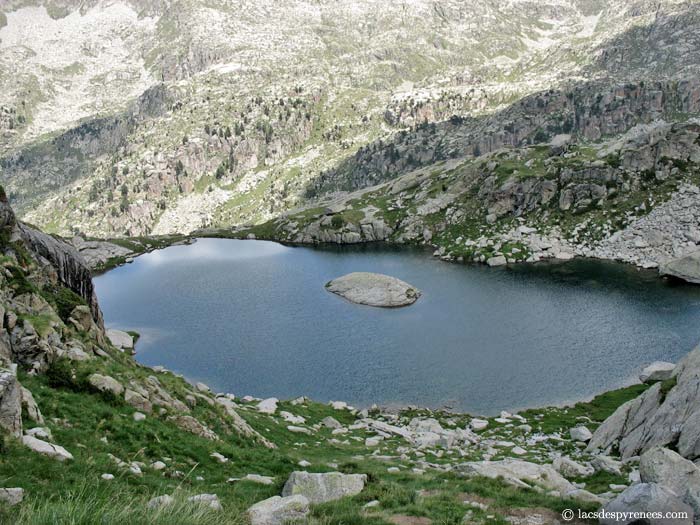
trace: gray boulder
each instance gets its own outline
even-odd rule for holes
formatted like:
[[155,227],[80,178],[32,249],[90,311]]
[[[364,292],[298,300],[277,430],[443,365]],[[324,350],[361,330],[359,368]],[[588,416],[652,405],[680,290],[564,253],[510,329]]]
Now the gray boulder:
[[24,494],[24,490],[21,488],[0,488],[0,502],[4,503],[9,506],[13,506],[19,504],[23,500]]
[[130,350],[134,348],[133,337],[129,334],[127,332],[115,329],[107,329],[106,332],[107,337],[113,346],[121,350]]
[[671,378],[673,371],[676,365],[672,363],[660,361],[655,361],[643,369],[639,377],[641,382],[662,381]]
[[8,370],[0,370],[0,427],[15,436],[21,436],[22,432],[21,406],[21,386],[14,374]]
[[294,471],[289,477],[282,491],[282,496],[302,495],[312,503],[321,503],[355,495],[362,491],[367,478],[365,474],[344,474],[339,472],[319,473],[310,473],[303,471]]
[[151,498],[145,506],[149,509],[158,509],[170,505],[174,503],[174,498],[169,495],[164,495]]
[[36,438],[32,436],[24,435],[26,436],[22,436],[22,443],[33,451],[54,459],[61,462],[68,460],[72,460],[73,458],[72,454],[62,447]]
[[187,498],[187,502],[194,504],[203,506],[208,508],[212,510],[219,511],[224,510],[217,495],[215,494],[199,494]]
[[354,303],[379,307],[399,307],[413,304],[421,295],[420,291],[408,283],[387,275],[364,272],[354,272],[330,281],[326,285],[327,290],[343,297]]
[[682,502],[672,491],[654,483],[640,483],[631,486],[626,489],[616,498],[604,506],[603,510],[607,513],[627,513],[642,512],[647,513],[686,512],[688,519],[655,518],[647,518],[641,522],[636,516],[628,515],[623,519],[618,515],[611,515],[600,519],[600,523],[604,525],[627,525],[631,523],[645,523],[651,525],[692,525],[693,508]]
[[692,462],[684,458],[677,453],[666,448],[656,447],[641,455],[639,467],[640,478],[643,483],[655,483],[663,486],[671,490],[679,496],[684,502],[693,507],[696,516],[700,516],[700,469]]
[[250,521],[250,525],[281,525],[298,520],[303,520],[309,512],[309,500],[305,497],[301,495],[296,495],[285,497],[275,496],[257,503],[250,507],[246,513]]
[[585,477],[589,476],[594,473],[594,469],[591,467],[582,465],[579,463],[567,457],[559,457],[553,461],[552,467],[566,478]]
[[584,426],[576,426],[578,427],[571,428],[569,432],[571,439],[575,441],[586,442],[591,439],[592,435],[589,429]]
[[124,387],[116,380],[113,377],[99,374],[93,374],[88,377],[88,382],[95,388],[103,392],[109,392],[116,396],[121,395],[124,391]]
[[666,275],[675,277],[691,283],[700,284],[700,249],[684,257],[672,260],[662,265],[659,270],[661,275]]

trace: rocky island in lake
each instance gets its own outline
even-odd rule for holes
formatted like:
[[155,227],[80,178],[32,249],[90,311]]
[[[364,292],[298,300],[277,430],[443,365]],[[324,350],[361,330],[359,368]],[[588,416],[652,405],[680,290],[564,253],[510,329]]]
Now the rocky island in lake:
[[413,304],[420,296],[421,292],[411,285],[399,279],[382,274],[365,272],[353,272],[328,282],[325,286],[328,291],[341,296],[354,303],[378,307],[400,307]]

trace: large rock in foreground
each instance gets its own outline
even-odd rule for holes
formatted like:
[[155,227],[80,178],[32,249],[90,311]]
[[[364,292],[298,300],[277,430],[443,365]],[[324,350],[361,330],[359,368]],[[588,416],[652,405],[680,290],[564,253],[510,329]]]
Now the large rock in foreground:
[[672,276],[686,281],[691,283],[700,284],[700,249],[684,257],[670,261],[660,267],[660,274]]
[[319,473],[310,473],[303,471],[296,471],[291,474],[284,487],[282,493],[283,497],[301,495],[305,497],[312,503],[321,503],[355,495],[362,491],[367,478],[365,474],[344,474],[339,472]]
[[420,291],[408,283],[387,275],[364,272],[354,272],[328,282],[325,286],[327,290],[343,297],[354,303],[379,307],[399,307],[413,304],[421,295]]
[[282,525],[291,521],[298,520],[303,520],[309,512],[309,500],[305,497],[300,495],[285,497],[275,496],[257,503],[247,510],[247,514],[250,521],[251,525]]

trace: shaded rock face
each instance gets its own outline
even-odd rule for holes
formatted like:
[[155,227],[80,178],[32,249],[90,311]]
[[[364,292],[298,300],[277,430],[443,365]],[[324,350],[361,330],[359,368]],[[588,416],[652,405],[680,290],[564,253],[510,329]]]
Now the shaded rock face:
[[398,307],[413,304],[422,294],[414,287],[403,281],[386,275],[363,272],[354,272],[333,280],[326,284],[326,289],[355,303],[379,307]]
[[338,499],[343,497],[355,495],[361,492],[367,479],[367,475],[359,474],[343,474],[338,472],[322,473],[310,473],[303,471],[296,471],[291,474],[284,487],[282,493],[283,497],[298,495],[302,495],[312,503],[321,503]]
[[685,357],[674,369],[671,381],[675,378],[675,384],[666,393],[662,392],[662,383],[657,383],[636,398],[622,405],[597,429],[588,445],[588,451],[611,449],[616,443],[623,458],[631,457],[647,451],[657,446],[677,446],[678,452],[687,459],[694,460],[700,457],[700,345]]
[[69,288],[84,299],[90,307],[93,318],[99,327],[103,329],[103,319],[97,300],[89,268],[76,249],[71,245],[17,221],[13,211],[4,192],[0,196],[0,229],[10,238],[20,238],[29,250],[52,276],[63,285]]
[[61,283],[83,298],[90,307],[93,318],[99,327],[103,329],[103,320],[101,311],[98,304],[89,268],[76,249],[69,244],[44,233],[19,223],[19,230],[28,247],[36,256],[45,260],[54,268],[58,279]]
[[20,436],[22,433],[21,404],[21,387],[15,375],[7,370],[0,370],[0,428],[10,432],[11,435]]

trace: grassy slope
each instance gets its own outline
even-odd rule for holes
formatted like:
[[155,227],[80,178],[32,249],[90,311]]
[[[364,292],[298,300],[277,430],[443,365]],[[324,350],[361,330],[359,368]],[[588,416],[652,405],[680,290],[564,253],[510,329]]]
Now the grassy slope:
[[[35,454],[13,439],[5,437],[0,460],[0,486],[20,486],[27,490],[27,498],[18,511],[0,507],[0,523],[94,523],[95,516],[101,516],[101,523],[241,523],[244,510],[254,502],[279,494],[286,478],[302,458],[312,463],[311,472],[337,470],[369,474],[368,487],[356,497],[314,507],[313,522],[326,524],[385,523],[382,519],[395,513],[429,517],[436,523],[458,524],[465,512],[464,493],[488,499],[491,507],[487,512],[476,510],[474,515],[490,523],[504,523],[500,508],[543,507],[558,511],[576,504],[532,491],[515,490],[496,480],[460,479],[454,474],[430,470],[422,475],[413,473],[396,449],[405,444],[397,439],[386,440],[381,452],[395,459],[372,458],[364,444],[365,431],[355,431],[351,435],[331,436],[330,430],[323,428],[311,436],[289,433],[283,420],[266,416],[243,404],[242,415],[259,431],[280,447],[271,451],[233,433],[227,435],[216,410],[201,402],[191,413],[222,436],[222,441],[211,441],[181,431],[155,412],[142,422],[133,421],[133,408],[116,398],[91,390],[84,378],[95,370],[125,380],[152,374],[150,370],[134,364],[129,357],[115,352],[110,362],[101,359],[77,364],[60,362],[45,375],[19,378],[33,392],[56,442],[69,450],[76,458],[64,464]],[[569,409],[547,409],[524,414],[548,432],[571,428],[583,414],[600,421],[624,401],[638,394],[642,386],[609,393]],[[221,515],[184,506],[162,511],[145,511],[145,503],[157,494],[182,494],[214,493],[219,496],[226,510]],[[308,426],[319,422],[330,414],[346,425],[355,420],[352,414],[312,402],[296,406],[283,402],[279,408],[306,417]],[[108,457],[109,452],[122,460],[147,463],[162,459],[168,466],[165,472],[181,471],[183,477],[169,477],[146,466],[140,478],[117,467]],[[273,476],[276,484],[267,486],[245,481],[227,484],[228,477],[242,477],[249,473]],[[182,394],[187,389],[184,381],[167,372],[157,377],[169,391]],[[461,426],[469,417],[442,413],[440,420],[449,418]],[[362,505],[376,498],[382,503],[375,511],[362,511]],[[221,465],[209,455],[217,451],[231,460]],[[386,467],[396,465],[403,467],[400,474],[389,473]],[[500,435],[499,426],[491,420],[490,434]],[[100,480],[102,472],[116,475],[113,481]],[[604,487],[611,479],[587,480]],[[37,425],[25,419],[25,428]],[[430,458],[437,463],[447,459]]]

